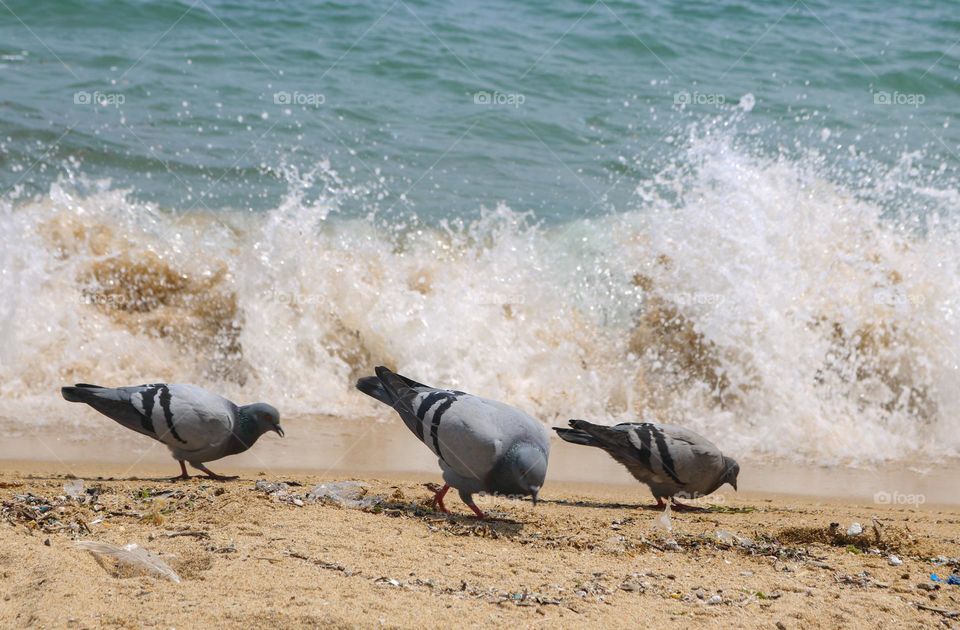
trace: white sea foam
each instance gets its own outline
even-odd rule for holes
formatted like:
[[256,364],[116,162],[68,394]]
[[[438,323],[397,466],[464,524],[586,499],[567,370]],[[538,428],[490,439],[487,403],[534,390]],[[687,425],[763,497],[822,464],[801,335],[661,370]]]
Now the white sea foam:
[[693,138],[679,168],[665,170],[638,189],[636,205],[615,215],[544,225],[505,206],[486,209],[474,223],[402,228],[338,216],[335,196],[306,204],[298,190],[270,214],[181,214],[160,210],[106,185],[80,196],[67,182],[29,203],[0,202],[3,274],[0,278],[0,413],[24,426],[72,422],[56,388],[76,380],[111,385],[158,381],[193,381],[216,389],[240,402],[268,400],[285,412],[366,416],[381,412],[351,384],[378,364],[386,364],[418,380],[507,400],[555,425],[575,416],[608,422],[646,417],[685,424],[705,434],[734,455],[767,454],[820,464],[956,456],[960,450],[960,330],[960,252],[957,229],[937,216],[958,209],[956,192],[924,184],[916,194],[931,199],[922,231],[891,218],[875,200],[897,193],[893,171],[865,193],[824,174],[817,159],[760,158],[720,137]]

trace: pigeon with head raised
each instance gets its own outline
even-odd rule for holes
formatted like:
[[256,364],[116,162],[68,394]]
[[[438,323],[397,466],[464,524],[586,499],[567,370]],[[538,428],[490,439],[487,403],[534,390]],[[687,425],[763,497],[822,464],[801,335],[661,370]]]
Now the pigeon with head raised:
[[626,467],[635,478],[649,487],[657,501],[657,507],[664,507],[664,498],[671,498],[678,507],[686,507],[676,501],[677,497],[696,499],[711,494],[727,482],[736,490],[739,465],[734,459],[724,456],[713,443],[696,433],[678,426],[649,423],[624,423],[611,426],[598,425],[582,420],[569,420],[570,428],[554,428],[561,438],[571,443],[601,448]]
[[148,436],[166,445],[180,464],[181,474],[177,479],[189,479],[185,462],[214,479],[231,479],[214,474],[203,463],[246,451],[266,432],[273,431],[282,437],[284,433],[279,423],[279,412],[269,404],[259,403],[241,406],[197,386],[188,384],[152,384],[128,387],[110,388],[86,384],[61,388],[62,397],[67,401],[85,403],[129,429]]
[[535,504],[545,478],[549,451],[549,434],[543,425],[522,411],[502,403],[454,390],[439,389],[421,384],[393,372],[384,367],[376,367],[376,376],[363,377],[356,383],[359,390],[394,408],[407,426],[438,458],[445,484],[435,495],[434,504],[447,513],[442,499],[450,487],[457,489],[461,498],[480,519],[486,517],[474,503],[473,495],[480,492],[516,496],[531,496]]

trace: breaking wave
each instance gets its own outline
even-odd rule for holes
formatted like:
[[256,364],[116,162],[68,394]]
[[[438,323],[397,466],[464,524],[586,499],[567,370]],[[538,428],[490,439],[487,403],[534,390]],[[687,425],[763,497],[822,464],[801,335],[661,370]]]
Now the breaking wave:
[[57,387],[77,380],[113,385],[158,381],[197,382],[243,402],[267,399],[287,414],[374,415],[375,405],[351,388],[354,380],[382,362],[420,380],[507,400],[554,424],[575,416],[610,422],[645,417],[685,424],[711,437],[732,454],[782,457],[812,463],[857,463],[953,456],[960,454],[960,234],[952,219],[960,208],[956,186],[913,185],[911,160],[850,186],[816,155],[766,157],[739,146],[726,134],[693,134],[679,158],[637,189],[635,205],[617,213],[551,225],[505,206],[484,209],[476,221],[401,224],[340,215],[336,195],[306,198],[303,179],[293,181],[286,201],[268,213],[174,211],[139,202],[130,191],[66,177],[31,201],[0,200],[3,233],[0,320],[0,411],[23,427],[68,421]]

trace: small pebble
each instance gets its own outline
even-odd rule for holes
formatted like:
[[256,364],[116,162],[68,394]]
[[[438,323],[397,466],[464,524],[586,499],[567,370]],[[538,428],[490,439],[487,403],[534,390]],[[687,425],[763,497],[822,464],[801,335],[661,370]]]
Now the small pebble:
[[722,597],[719,595],[713,595],[707,600],[707,604],[710,605],[716,605],[722,603]]
[[863,531],[862,525],[858,522],[854,522],[848,527],[847,534],[850,536],[856,536],[860,535]]
[[51,542],[49,538],[45,539],[43,544],[46,546],[50,547],[51,546]]
[[786,626],[783,622],[779,621],[775,623],[777,630],[786,630]]
[[894,555],[890,555],[888,558],[888,561],[891,566],[899,566],[903,564],[903,561],[898,556]]

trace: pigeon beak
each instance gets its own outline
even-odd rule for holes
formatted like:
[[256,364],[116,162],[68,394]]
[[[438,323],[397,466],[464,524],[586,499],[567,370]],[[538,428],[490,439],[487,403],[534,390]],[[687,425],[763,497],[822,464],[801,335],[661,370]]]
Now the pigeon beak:
[[732,481],[731,480],[730,484],[734,489],[735,491],[739,490],[737,488],[737,484],[736,480]]
[[277,425],[276,425],[274,429],[275,432],[282,438],[285,436],[284,432],[281,426]]

